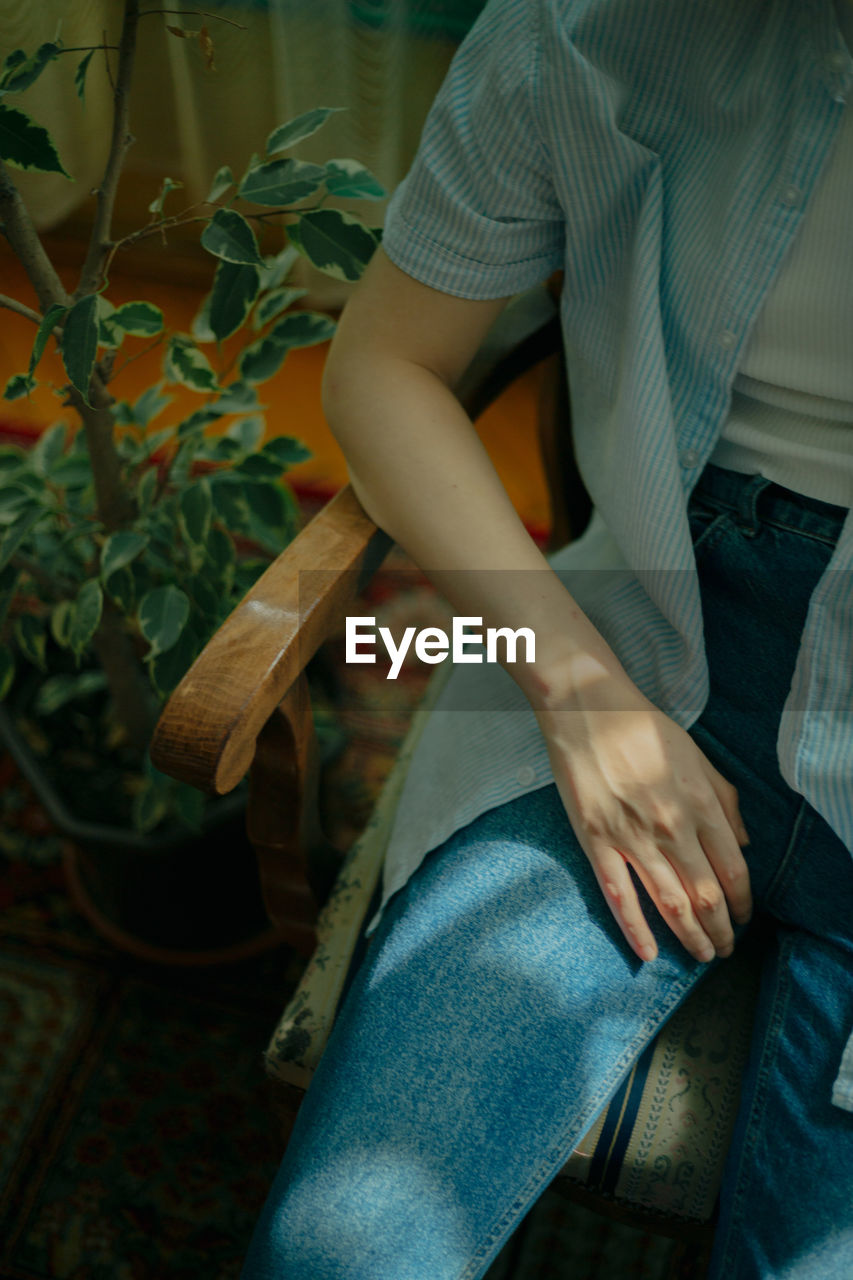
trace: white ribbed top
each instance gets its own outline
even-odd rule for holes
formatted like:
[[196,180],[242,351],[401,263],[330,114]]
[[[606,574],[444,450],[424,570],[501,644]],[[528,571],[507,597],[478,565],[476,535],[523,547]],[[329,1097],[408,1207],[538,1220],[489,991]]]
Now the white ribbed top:
[[[853,506],[853,226],[853,113],[848,111],[787,260],[775,282],[758,317],[734,381],[730,411],[710,460],[720,466],[750,474],[759,473],[790,489],[838,505]],[[837,0],[838,18],[849,49],[853,50],[853,0]],[[803,196],[799,189],[791,186],[784,199],[795,208]]]

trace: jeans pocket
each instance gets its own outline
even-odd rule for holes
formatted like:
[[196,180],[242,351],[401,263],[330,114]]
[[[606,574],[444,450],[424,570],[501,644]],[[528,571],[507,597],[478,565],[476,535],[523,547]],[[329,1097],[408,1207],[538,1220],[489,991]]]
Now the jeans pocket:
[[730,513],[712,503],[705,501],[701,495],[693,495],[689,501],[687,515],[695,555],[702,548],[712,544],[725,525]]

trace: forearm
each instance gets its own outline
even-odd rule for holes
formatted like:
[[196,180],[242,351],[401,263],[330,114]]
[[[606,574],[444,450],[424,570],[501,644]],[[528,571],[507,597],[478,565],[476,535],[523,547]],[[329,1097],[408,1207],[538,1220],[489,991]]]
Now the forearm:
[[359,361],[331,363],[324,385],[324,404],[328,421],[347,458],[355,492],[370,516],[398,542],[439,587],[457,612],[483,618],[484,627],[530,628],[536,636],[536,661],[532,664],[517,662],[507,668],[535,706],[566,693],[571,686],[608,672],[627,678],[614,654],[556,577],[520,521],[468,417],[443,380],[434,372],[406,360],[373,355]]

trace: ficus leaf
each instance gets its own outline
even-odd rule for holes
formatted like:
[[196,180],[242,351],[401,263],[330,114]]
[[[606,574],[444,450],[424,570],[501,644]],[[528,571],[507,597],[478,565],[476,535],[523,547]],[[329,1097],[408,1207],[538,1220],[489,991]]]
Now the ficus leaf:
[[268,379],[278,372],[287,354],[288,349],[287,344],[278,340],[274,336],[268,335],[258,340],[243,350],[239,359],[239,368],[242,381],[253,383],[260,383]]
[[197,654],[199,646],[191,626],[187,626],[175,643],[166,651],[157,653],[151,661],[149,672],[152,683],[159,693],[165,696],[171,693],[188,669]]
[[125,614],[130,614],[133,608],[136,596],[135,581],[133,573],[130,568],[125,567],[111,574],[104,582],[105,589],[111,598]]
[[354,216],[339,210],[322,209],[300,215],[298,223],[288,227],[288,235],[293,245],[324,273],[343,281],[354,281],[360,278],[378,243],[376,236]]
[[156,469],[152,467],[143,472],[139,480],[136,491],[137,504],[141,513],[146,513],[152,505],[158,485],[158,478]]
[[334,159],[326,162],[326,188],[329,194],[342,198],[350,198],[375,200],[384,198],[388,193],[369,170],[355,160],[349,159]]
[[234,423],[227,430],[225,438],[235,441],[244,453],[251,453],[258,448],[263,438],[265,430],[265,423],[263,418],[259,416],[253,416]]
[[3,77],[12,70],[18,67],[27,60],[27,55],[24,49],[17,49],[9,53],[5,59],[3,65]]
[[69,646],[78,657],[90,642],[100,623],[103,606],[103,592],[98,579],[89,579],[81,588],[76,600],[69,633]]
[[301,255],[289,244],[276,255],[265,257],[265,264],[262,274],[261,286],[264,291],[275,289],[284,282]]
[[134,420],[145,427],[172,402],[172,397],[162,393],[163,382],[158,382],[145,390],[139,397],[133,407]]
[[291,159],[270,161],[248,171],[240,185],[239,194],[248,201],[267,206],[287,206],[315,192],[323,183],[326,171],[320,166]]
[[302,288],[280,287],[272,290],[261,297],[254,311],[252,323],[255,329],[259,330],[299,299],[307,294],[307,290]]
[[331,339],[336,329],[335,322],[329,317],[320,313],[308,311],[297,311],[285,316],[276,323],[270,333],[278,342],[283,342],[290,348],[309,346]]
[[[167,814],[169,803],[168,794],[149,784],[139,791],[134,797],[132,807],[131,817],[134,828],[141,833],[145,834],[154,829]],[[185,34],[177,28],[166,28],[180,34]]]
[[164,324],[163,311],[155,305],[144,301],[131,301],[121,305],[110,314],[108,322],[111,326],[121,329],[126,333],[137,336],[153,336],[162,331]]
[[204,479],[186,488],[180,496],[180,526],[187,543],[191,545],[204,546],[209,535],[212,513],[212,499],[209,483]]
[[3,398],[9,401],[14,401],[30,393],[36,385],[36,381],[28,374],[18,374],[11,377],[8,381],[3,393]]
[[70,178],[60,160],[54,144],[47,130],[36,124],[23,112],[0,102],[0,158],[16,168],[41,172],[56,172]]
[[45,349],[48,340],[59,320],[66,314],[67,308],[61,304],[52,304],[45,313],[39,325],[30,358],[29,369],[29,376],[33,375]]
[[63,360],[70,380],[87,404],[89,404],[89,386],[97,352],[98,338],[97,295],[87,295],[74,304],[67,314],[61,342]]
[[211,186],[206,198],[206,203],[212,203],[218,200],[230,187],[234,185],[234,179],[232,171],[229,166],[225,165],[220,168],[214,176]]
[[171,191],[182,189],[183,185],[180,181],[174,180],[169,177],[164,177],[159,194],[148,206],[148,211],[154,215],[161,216],[163,212],[164,204],[165,200]]
[[258,269],[254,266],[223,261],[218,266],[211,295],[208,317],[210,328],[216,339],[221,342],[242,326],[257,296],[260,284]]
[[174,335],[168,345],[165,361],[165,375],[171,381],[180,383],[198,391],[216,391],[218,387],[215,374],[207,358],[195,345],[191,339],[183,335]]
[[[21,92],[30,87],[41,74],[45,67],[59,56],[61,46],[52,42],[46,42],[41,45],[34,54],[16,63],[14,67],[8,70],[0,83],[0,87],[6,92]],[[22,51],[16,51],[16,55]]]
[[332,114],[345,109],[340,107],[329,108],[319,107],[308,111],[272,131],[267,140],[266,147],[267,154],[273,155],[289,147],[310,136],[319,129]]
[[36,712],[39,716],[46,716],[54,713],[73,700],[86,697],[107,687],[106,674],[101,671],[83,671],[76,675],[66,674],[58,674],[47,679],[37,693],[34,705]]
[[148,656],[152,657],[169,649],[177,642],[189,617],[190,603],[185,593],[172,583],[149,591],[140,602],[138,617],[141,631],[151,647]]
[[102,549],[100,567],[101,577],[104,582],[115,572],[130,563],[148,544],[148,536],[132,531],[119,531],[108,538]]
[[30,614],[24,614],[15,619],[14,634],[19,650],[26,659],[41,670],[45,670],[46,640],[46,632],[42,620]]
[[95,50],[91,50],[80,62],[77,67],[75,72],[74,79],[75,90],[81,102],[85,102],[85,86],[87,71]]
[[66,427],[64,423],[60,422],[42,432],[37,441],[30,452],[30,465],[37,476],[44,478],[48,476],[63,455],[66,436]]
[[191,322],[190,331],[192,337],[196,343],[211,343],[216,341],[216,336],[210,325],[211,292],[208,292],[203,298]]
[[62,600],[53,607],[50,617],[50,630],[54,640],[61,647],[65,648],[69,647],[71,626],[74,610],[74,603],[69,600]]
[[221,414],[254,412],[265,408],[259,401],[257,391],[255,387],[241,381],[237,381],[227,386],[222,392],[215,403]]
[[23,512],[7,529],[0,541],[0,572],[5,568],[19,548],[25,541],[34,527],[45,514],[44,508],[36,505]]
[[233,209],[219,209],[204,229],[201,236],[202,246],[214,256],[231,263],[264,266],[264,260],[260,254],[253,230],[244,217]]
[[279,436],[271,439],[265,444],[262,451],[264,455],[274,459],[279,465],[283,469],[306,460],[311,457],[311,452],[303,442],[296,438],[285,436]]

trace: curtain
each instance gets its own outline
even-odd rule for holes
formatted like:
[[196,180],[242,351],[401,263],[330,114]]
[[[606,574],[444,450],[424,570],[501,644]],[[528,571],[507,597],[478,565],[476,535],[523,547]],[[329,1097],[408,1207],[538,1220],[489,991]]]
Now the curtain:
[[[406,172],[416,147],[425,115],[455,50],[486,0],[236,0],[218,4],[200,0],[196,8],[215,16],[152,14],[141,19],[131,106],[131,126],[136,141],[128,154],[116,228],[120,234],[146,223],[147,207],[164,175],[183,183],[185,191],[170,198],[169,208],[204,198],[214,171],[228,163],[238,178],[272,128],[315,106],[341,107],[316,134],[299,145],[298,158],[314,161],[350,156],[369,167],[389,192]],[[84,106],[78,103],[73,86],[74,72],[83,54],[68,53],[52,64],[20,99],[20,106],[53,133],[60,156],[75,183],[56,175],[14,174],[37,221],[41,227],[55,227],[85,201],[103,170],[111,122],[111,93],[103,54],[95,53],[88,67]],[[117,42],[123,9],[121,0],[0,0],[0,57],[21,46],[29,52],[54,37],[59,23],[66,46]],[[381,223],[384,205],[342,201],[375,226]],[[309,284],[330,303],[340,287],[312,272]],[[213,42],[213,69],[196,34],[204,23]],[[160,0],[143,0],[143,9],[160,9]],[[182,37],[169,33],[168,25],[193,34]],[[161,0],[164,8],[182,7],[173,0]]]

